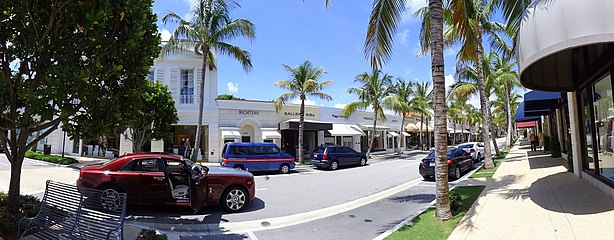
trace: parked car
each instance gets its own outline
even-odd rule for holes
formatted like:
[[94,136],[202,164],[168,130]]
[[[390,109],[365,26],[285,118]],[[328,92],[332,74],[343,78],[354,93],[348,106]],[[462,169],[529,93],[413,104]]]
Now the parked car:
[[[463,149],[454,147],[447,148],[448,168],[448,175],[450,179],[454,180],[460,178],[462,173],[475,167],[471,155]],[[424,179],[432,179],[435,175],[435,152],[431,151],[429,155],[425,158],[421,160],[419,167],[419,171],[420,175],[422,175]]]
[[484,157],[484,147],[483,143],[479,142],[468,142],[459,145],[458,148],[460,148],[468,152],[472,157],[475,162],[482,160]]
[[246,171],[217,167],[207,168],[177,155],[145,153],[124,155],[101,164],[82,167],[76,186],[104,190],[110,197],[119,192],[127,193],[129,203],[150,205],[161,204],[183,206],[188,206],[197,211],[204,206],[220,205],[229,212],[237,212],[242,210],[255,198],[255,182],[252,174]]
[[295,168],[294,158],[290,155],[282,151],[276,144],[264,142],[262,143],[250,143],[232,142],[230,143],[226,143],[222,151],[222,160],[221,165],[225,167],[236,168],[253,172],[262,171],[278,171],[285,174],[290,172],[290,170]]
[[366,153],[358,152],[351,148],[343,146],[322,146],[315,149],[312,154],[311,164],[315,166],[319,169],[323,168],[327,168],[331,170],[335,170],[342,166],[358,165],[362,166],[366,165],[367,161]]

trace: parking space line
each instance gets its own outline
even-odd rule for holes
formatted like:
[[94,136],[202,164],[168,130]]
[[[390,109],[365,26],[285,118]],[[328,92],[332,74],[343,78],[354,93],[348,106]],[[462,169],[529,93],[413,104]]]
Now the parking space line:
[[259,188],[261,189],[256,189],[256,191],[265,191],[269,189],[266,188]]

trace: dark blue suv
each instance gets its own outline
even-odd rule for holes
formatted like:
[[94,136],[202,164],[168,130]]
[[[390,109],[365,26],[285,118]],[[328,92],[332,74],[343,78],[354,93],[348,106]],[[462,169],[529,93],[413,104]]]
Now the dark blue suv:
[[366,155],[364,153],[358,152],[349,147],[341,146],[324,146],[316,148],[313,152],[312,157],[311,164],[315,166],[319,169],[323,168],[327,168],[331,170],[336,170],[341,166],[358,165],[362,166],[366,165],[367,159]]

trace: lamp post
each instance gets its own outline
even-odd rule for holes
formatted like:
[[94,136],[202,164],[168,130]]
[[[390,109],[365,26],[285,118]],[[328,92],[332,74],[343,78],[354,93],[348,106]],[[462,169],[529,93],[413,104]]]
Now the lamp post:
[[62,159],[64,158],[65,150],[65,146],[66,132],[64,132],[62,147]]

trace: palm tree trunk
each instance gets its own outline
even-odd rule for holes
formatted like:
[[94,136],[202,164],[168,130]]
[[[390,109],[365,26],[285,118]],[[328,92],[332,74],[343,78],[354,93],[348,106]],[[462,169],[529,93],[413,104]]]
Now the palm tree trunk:
[[378,108],[374,108],[374,119],[373,123],[372,134],[370,138],[368,149],[366,153],[367,158],[370,158],[370,154],[372,149],[373,144],[376,134],[377,116],[377,114]]
[[427,145],[426,150],[429,150],[430,148],[431,143],[430,132],[428,129],[429,124],[429,120],[428,120],[429,118],[428,117],[425,119],[427,128],[425,129],[427,129],[426,134],[427,138],[426,139],[426,143]]
[[[484,146],[484,165],[485,169],[491,169],[495,166],[492,159],[491,148],[491,142],[490,131],[491,121],[489,107],[490,106],[488,97],[486,94],[484,73],[483,70],[483,56],[482,37],[481,30],[479,30],[476,48],[477,61],[476,62],[476,68],[478,75],[478,90],[479,88],[481,110],[483,122],[482,127],[482,135]],[[479,27],[481,28],[481,24]]]
[[424,118],[424,114],[421,114],[420,135],[420,146],[421,150],[425,150],[424,145],[424,141],[423,143],[424,137],[423,128]]
[[[197,161],[198,155],[201,150],[200,150],[202,131],[203,112],[204,108],[204,86],[206,81],[207,65],[207,61],[206,54],[203,54],[202,59],[202,66],[200,83],[199,90],[199,96],[198,103],[199,109],[197,126],[196,130],[195,141],[193,150],[191,158],[192,161]],[[203,52],[205,53],[209,51],[206,47]]]
[[447,114],[445,94],[444,62],[443,49],[443,17],[442,0],[429,0],[429,7],[431,27],[430,31],[431,37],[431,51],[433,87],[435,108],[435,159],[436,164],[435,168],[436,190],[436,219],[441,220],[449,220],[452,216],[450,207],[449,196],[447,154]]
[[454,126],[453,133],[453,141],[452,145],[455,145],[456,143],[456,123],[457,122],[453,121],[453,128]]
[[300,112],[299,117],[300,115],[299,122],[299,127],[298,146],[299,150],[298,155],[298,159],[300,164],[304,164],[304,146],[303,148],[304,142],[304,122],[305,100],[305,96],[301,96],[301,101]]
[[[398,153],[400,154],[403,152],[403,148],[406,147],[405,136],[401,133],[405,132],[404,126],[405,116],[407,114],[403,113],[402,115],[401,128],[399,134],[400,134],[399,138],[399,149]],[[402,146],[404,147],[401,147]]]
[[510,101],[509,91],[506,90],[505,96],[505,100],[507,108],[507,133],[506,146],[509,148],[511,148],[513,140],[513,129],[511,115],[512,115],[512,111]]

